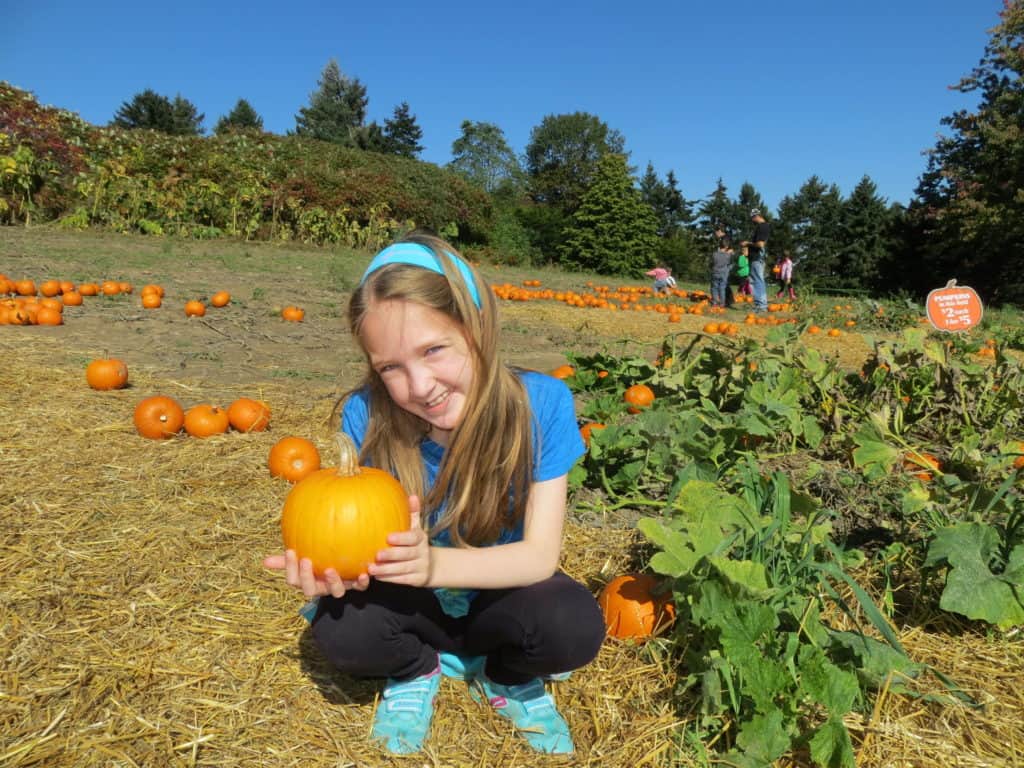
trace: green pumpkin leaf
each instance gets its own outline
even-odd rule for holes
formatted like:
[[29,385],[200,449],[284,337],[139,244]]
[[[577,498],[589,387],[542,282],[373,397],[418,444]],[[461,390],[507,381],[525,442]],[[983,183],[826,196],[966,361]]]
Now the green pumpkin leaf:
[[790,738],[783,724],[783,713],[776,707],[767,713],[756,715],[749,720],[741,724],[736,739],[736,744],[744,752],[744,757],[753,759],[755,765],[765,766],[770,765],[785,753],[790,746]]
[[820,727],[810,741],[810,747],[811,757],[814,763],[825,768],[855,768],[855,757],[848,730],[840,718],[835,717],[830,719]]
[[973,620],[981,620],[1005,629],[1024,623],[1024,606],[1018,596],[1024,588],[1024,550],[1019,546],[1013,550],[1006,570],[1001,574],[994,573],[989,566],[999,545],[998,533],[993,527],[977,523],[961,523],[940,530],[929,547],[925,565],[932,566],[947,563],[949,568],[940,602],[941,609],[961,614]]

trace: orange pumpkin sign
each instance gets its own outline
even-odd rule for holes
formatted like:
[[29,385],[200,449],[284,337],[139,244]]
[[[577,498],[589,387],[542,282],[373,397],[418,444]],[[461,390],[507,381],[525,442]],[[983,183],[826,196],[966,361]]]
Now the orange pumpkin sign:
[[927,318],[934,328],[941,331],[965,331],[979,324],[983,314],[982,302],[975,290],[966,286],[957,286],[955,279],[949,281],[944,288],[932,290],[927,297],[926,304]]

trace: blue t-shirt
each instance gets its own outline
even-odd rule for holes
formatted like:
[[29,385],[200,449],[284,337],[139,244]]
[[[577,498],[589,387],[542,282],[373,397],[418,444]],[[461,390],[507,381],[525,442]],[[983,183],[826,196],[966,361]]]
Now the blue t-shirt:
[[[524,385],[533,417],[532,444],[533,461],[532,482],[541,482],[559,477],[567,473],[586,450],[578,429],[572,393],[562,381],[538,372],[520,371],[518,375]],[[357,448],[361,451],[369,420],[369,392],[364,389],[351,394],[342,411],[341,430],[352,438]],[[446,613],[453,616],[464,616],[476,591],[439,588],[434,590]],[[425,475],[425,486],[429,490],[435,482],[444,456],[445,447],[427,438],[421,444]],[[494,544],[504,544],[523,540],[523,524],[520,520],[514,529],[505,529]],[[438,546],[452,546],[448,532],[444,531],[430,542]],[[432,513],[427,523],[428,527],[436,523],[444,509],[440,509]]]

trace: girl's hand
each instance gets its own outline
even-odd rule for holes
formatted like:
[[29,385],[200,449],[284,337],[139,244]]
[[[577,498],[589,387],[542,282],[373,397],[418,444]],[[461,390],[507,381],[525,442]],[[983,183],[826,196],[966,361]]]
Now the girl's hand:
[[417,496],[409,496],[411,523],[409,531],[389,534],[387,538],[388,548],[377,553],[376,563],[369,565],[369,575],[382,581],[419,587],[427,586],[430,576],[430,547],[426,533],[423,529],[420,514],[420,502]]
[[302,591],[307,598],[330,595],[336,598],[342,598],[347,590],[365,591],[369,585],[370,575],[363,573],[355,580],[343,580],[334,569],[327,569],[322,580],[314,575],[311,561],[307,557],[299,560],[293,550],[288,550],[283,554],[268,556],[263,561],[263,565],[270,570],[284,570],[287,584]]

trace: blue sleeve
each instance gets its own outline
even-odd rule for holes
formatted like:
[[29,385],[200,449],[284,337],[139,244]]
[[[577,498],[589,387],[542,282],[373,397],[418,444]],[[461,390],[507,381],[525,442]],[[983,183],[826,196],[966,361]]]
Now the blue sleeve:
[[351,437],[356,446],[357,450],[361,452],[368,425],[369,415],[369,396],[367,390],[358,390],[350,395],[343,406],[341,422],[341,431]]
[[585,452],[585,445],[579,431],[572,392],[564,382],[544,374],[528,373],[523,376],[534,417],[534,457],[533,478],[534,482],[546,481],[568,473],[575,463]]

